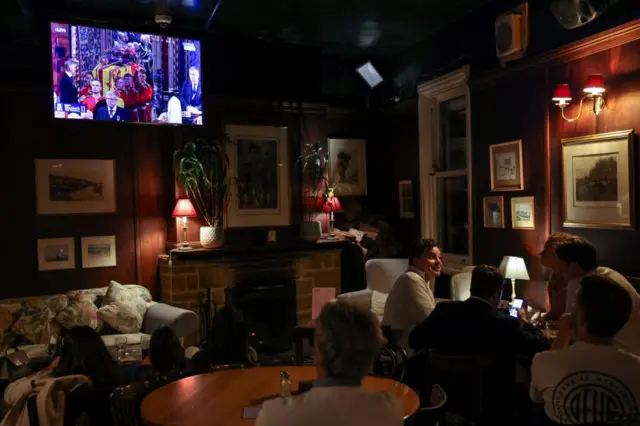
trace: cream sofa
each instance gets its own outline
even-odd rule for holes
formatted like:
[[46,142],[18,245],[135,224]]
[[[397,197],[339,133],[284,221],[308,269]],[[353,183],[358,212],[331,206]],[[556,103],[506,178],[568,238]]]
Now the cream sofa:
[[66,329],[82,325],[90,326],[100,333],[106,346],[113,351],[117,345],[125,344],[129,348],[146,349],[150,335],[154,330],[163,325],[170,326],[179,337],[185,337],[197,331],[199,326],[198,316],[193,312],[161,303],[153,302],[150,292],[144,287],[136,285],[122,285],[112,281],[108,287],[71,291],[65,294],[0,300],[0,331],[3,336],[3,345],[0,357],[15,348],[26,351],[29,358],[37,358],[46,355],[49,345],[56,342]]

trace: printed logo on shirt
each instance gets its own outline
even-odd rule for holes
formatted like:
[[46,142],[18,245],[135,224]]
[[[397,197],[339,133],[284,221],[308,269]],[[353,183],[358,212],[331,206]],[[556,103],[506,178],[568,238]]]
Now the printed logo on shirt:
[[606,423],[638,418],[638,404],[633,394],[628,387],[617,378],[596,371],[584,371],[571,374],[560,381],[554,390],[552,397],[555,416],[559,422],[569,424]]

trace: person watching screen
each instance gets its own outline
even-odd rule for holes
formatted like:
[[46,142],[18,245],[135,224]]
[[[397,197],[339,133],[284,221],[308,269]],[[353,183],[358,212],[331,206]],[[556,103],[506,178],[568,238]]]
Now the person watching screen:
[[382,337],[376,320],[372,314],[346,302],[336,301],[324,306],[316,321],[315,334],[315,343],[318,378],[313,384],[312,389],[290,400],[279,398],[265,402],[256,422],[256,426],[351,426],[356,425],[379,426],[402,426],[404,414],[402,402],[388,392],[362,390],[361,385],[362,379],[367,375],[379,350]]
[[382,325],[387,326],[391,329],[395,343],[404,348],[408,347],[407,340],[408,334],[414,326],[421,323],[435,309],[435,300],[430,283],[440,276],[442,268],[442,254],[436,241],[432,239],[418,239],[410,249],[409,258],[409,266],[406,272],[397,279],[389,294],[385,305]]
[[[640,424],[640,358],[618,347],[615,343],[615,338],[628,321],[633,309],[633,302],[627,290],[620,286],[618,282],[605,275],[594,274],[581,279],[573,311],[560,319],[560,340],[564,340],[562,349],[547,351],[536,355],[532,365],[530,395],[533,402],[543,404],[546,417],[556,424],[582,424],[635,425]],[[576,341],[569,347],[568,339],[562,336],[567,336]]]

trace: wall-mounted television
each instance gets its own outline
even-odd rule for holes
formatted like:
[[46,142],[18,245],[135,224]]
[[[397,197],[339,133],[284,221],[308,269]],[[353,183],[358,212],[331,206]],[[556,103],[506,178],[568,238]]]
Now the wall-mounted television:
[[53,116],[58,119],[76,119],[161,124],[188,124],[201,125],[203,121],[203,97],[201,73],[201,41],[148,34],[52,22],[50,26],[52,62],[53,102]]

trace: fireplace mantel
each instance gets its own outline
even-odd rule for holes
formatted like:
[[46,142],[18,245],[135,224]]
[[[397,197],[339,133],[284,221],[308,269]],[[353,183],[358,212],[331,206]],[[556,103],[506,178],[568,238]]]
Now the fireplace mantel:
[[[264,246],[248,248],[195,249],[187,251],[172,250],[170,255],[159,255],[159,266],[161,290],[161,301],[175,306],[200,312],[206,307],[206,294],[210,290],[212,304],[221,307],[225,301],[225,289],[233,287],[243,274],[249,271],[262,274],[271,274],[287,265],[292,268],[296,289],[296,312],[298,324],[306,324],[311,320],[312,292],[313,287],[331,287],[336,289],[336,295],[341,291],[341,269],[340,252],[349,242],[339,241],[323,243],[303,243],[292,246]],[[214,311],[213,306],[209,306],[210,313]]]

